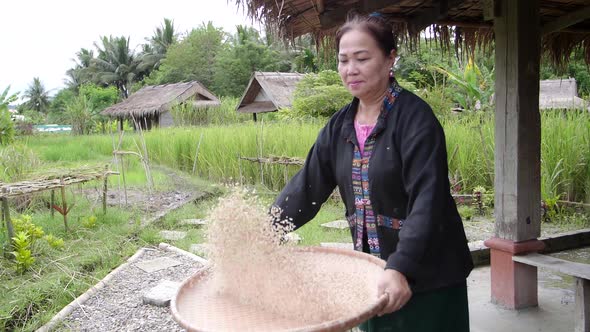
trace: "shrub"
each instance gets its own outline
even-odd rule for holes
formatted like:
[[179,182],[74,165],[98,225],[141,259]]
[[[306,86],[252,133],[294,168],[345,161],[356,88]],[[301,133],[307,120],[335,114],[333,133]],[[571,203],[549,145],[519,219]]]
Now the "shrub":
[[83,227],[90,228],[94,228],[96,225],[97,217],[93,215],[86,217],[84,217],[81,222],[81,223]]
[[42,238],[49,244],[49,246],[55,249],[63,249],[64,245],[64,240],[61,238],[55,237],[54,235],[50,234],[47,235]]
[[12,220],[15,231],[15,233],[23,233],[28,236],[31,243],[38,239],[42,238],[45,234],[42,228],[36,225],[32,221],[32,217],[29,215],[21,215],[20,217]]
[[350,94],[342,84],[339,76],[337,72],[331,70],[327,70],[314,74],[308,74],[298,83],[294,93],[293,105],[291,109],[279,111],[282,117],[289,118],[327,118],[329,117],[351,101],[352,96]]
[[30,236],[26,233],[21,231],[22,232],[17,232],[16,236],[13,239],[14,251],[11,253],[14,255],[15,261],[16,271],[21,274],[27,271],[32,265],[35,261],[35,258],[32,256],[30,248],[32,241]]

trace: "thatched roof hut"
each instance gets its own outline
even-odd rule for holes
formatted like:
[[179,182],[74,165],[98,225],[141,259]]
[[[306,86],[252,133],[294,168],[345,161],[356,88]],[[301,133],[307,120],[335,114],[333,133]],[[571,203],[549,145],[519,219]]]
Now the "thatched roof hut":
[[197,81],[169,84],[154,86],[147,86],[134,93],[125,100],[102,111],[103,115],[120,119],[134,119],[149,129],[153,126],[159,126],[163,127],[173,125],[172,117],[169,112],[172,106],[179,104],[190,102],[197,107],[209,108],[210,107],[218,107],[220,103],[219,99]]
[[252,113],[256,120],[256,113],[261,113],[277,111],[278,109],[291,106],[293,93],[298,82],[302,79],[304,75],[299,73],[263,72],[254,72],[246,89],[237,107],[237,112],[248,113]]
[[539,108],[542,109],[590,109],[589,103],[577,96],[577,85],[574,78],[567,79],[562,79],[544,80],[540,82],[540,89]]

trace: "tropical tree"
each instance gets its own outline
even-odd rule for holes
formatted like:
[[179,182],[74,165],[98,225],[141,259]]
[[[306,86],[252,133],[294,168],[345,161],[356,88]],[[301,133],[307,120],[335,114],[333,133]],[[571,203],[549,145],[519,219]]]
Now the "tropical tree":
[[203,23],[198,27],[194,29],[181,41],[177,43],[172,43],[167,50],[166,56],[158,70],[154,71],[145,81],[148,84],[161,84],[195,80],[199,81],[209,88],[212,84],[214,79],[214,66],[217,57],[222,48],[222,42],[226,36],[221,28],[216,28],[211,21],[206,24]]
[[79,86],[92,80],[92,74],[90,70],[90,67],[94,58],[94,54],[93,50],[82,48],[76,54],[76,59],[73,59],[75,66],[65,72],[67,77],[64,81],[67,87],[77,92]]
[[11,102],[16,101],[18,97],[18,93],[15,93],[9,96],[10,85],[0,94],[0,145],[4,145],[8,144],[13,141],[15,131],[13,122],[11,119],[10,114],[8,110],[8,106]]
[[116,87],[123,98],[127,98],[129,94],[129,85],[133,82],[137,75],[139,62],[135,55],[134,51],[130,48],[129,37],[122,37],[102,36],[99,43],[93,43],[98,51],[98,57],[90,59],[90,70],[92,73],[93,81],[98,84],[112,85]]
[[237,30],[235,35],[228,39],[219,55],[215,64],[215,79],[214,90],[223,95],[234,96],[240,96],[245,88],[251,76],[254,71],[280,71],[280,58],[278,52],[269,48],[264,42],[257,30],[250,27],[237,26]]
[[16,101],[18,98],[18,92],[11,95],[9,95],[10,85],[0,94],[0,110],[4,110],[3,109],[7,110],[10,103]]
[[38,77],[35,77],[32,82],[28,87],[24,94],[24,98],[28,98],[27,107],[40,113],[46,113],[49,108],[49,97],[48,92]]

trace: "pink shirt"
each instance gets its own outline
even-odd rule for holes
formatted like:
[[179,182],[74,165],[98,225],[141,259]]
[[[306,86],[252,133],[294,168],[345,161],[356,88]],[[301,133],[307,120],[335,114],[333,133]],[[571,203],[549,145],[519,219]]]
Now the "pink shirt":
[[356,121],[354,121],[354,125],[356,133],[357,140],[359,144],[359,148],[361,153],[361,156],[364,152],[364,148],[365,142],[375,126],[375,124],[361,124]]

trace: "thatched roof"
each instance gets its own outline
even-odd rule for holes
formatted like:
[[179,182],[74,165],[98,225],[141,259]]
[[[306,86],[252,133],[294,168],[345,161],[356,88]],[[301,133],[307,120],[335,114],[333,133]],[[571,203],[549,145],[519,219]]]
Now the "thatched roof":
[[190,82],[169,84],[154,86],[147,86],[134,93],[125,100],[106,109],[101,113],[108,116],[121,118],[128,117],[139,117],[160,114],[169,110],[173,105],[183,103],[189,100],[197,107],[213,107],[221,105],[219,99],[215,96],[200,83],[195,80]]
[[567,79],[542,80],[540,84],[540,94],[539,105],[540,109],[589,109],[589,103],[577,96],[577,87],[575,79],[571,78]]
[[[455,46],[462,45],[464,49],[471,50],[477,45],[484,45],[493,39],[493,19],[500,1],[484,0],[305,0],[235,0],[237,4],[243,6],[253,18],[266,21],[268,25],[278,28],[285,37],[291,38],[311,33],[320,38],[332,36],[338,26],[344,22],[349,12],[368,13],[378,11],[391,22],[403,41],[412,46],[419,40],[420,32],[430,26],[435,39],[448,47],[452,38]],[[580,47],[584,50],[586,60],[590,65],[590,6],[588,0],[540,0],[540,16],[543,39],[543,50],[559,65],[567,61],[573,48]]]
[[237,108],[237,112],[250,113],[259,113],[277,111],[279,108],[290,107],[292,102],[292,96],[297,83],[303,78],[304,74],[294,73],[266,72],[254,72]]

